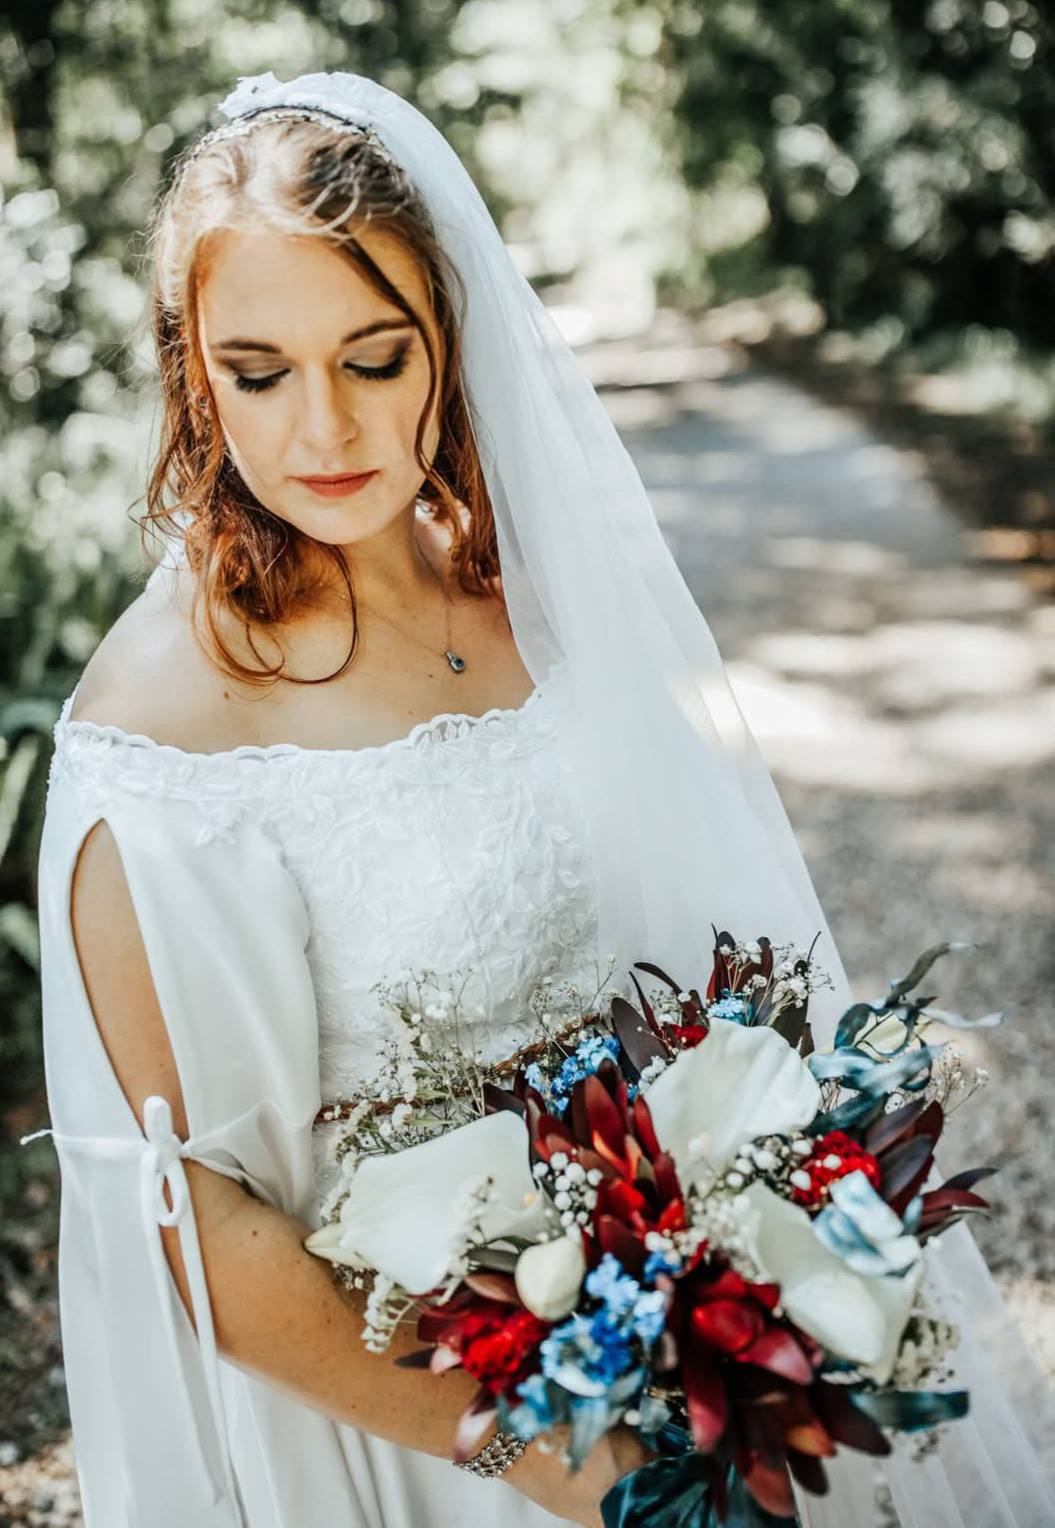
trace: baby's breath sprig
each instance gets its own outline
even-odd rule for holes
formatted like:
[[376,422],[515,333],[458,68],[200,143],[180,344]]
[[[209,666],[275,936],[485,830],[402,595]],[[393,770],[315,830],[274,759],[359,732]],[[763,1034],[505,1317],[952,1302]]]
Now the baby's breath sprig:
[[544,976],[528,994],[525,1028],[532,1037],[509,1057],[490,1061],[479,1052],[478,1037],[487,1034],[482,1011],[466,1002],[465,989],[474,967],[443,974],[425,967],[373,984],[380,1004],[389,1011],[391,1029],[380,1043],[376,1071],[359,1085],[355,1099],[339,1097],[327,1102],[316,1115],[316,1125],[339,1125],[341,1134],[333,1153],[347,1173],[363,1156],[387,1154],[421,1143],[482,1116],[486,1111],[485,1091],[488,1084],[503,1085],[521,1068],[537,1063],[555,1067],[573,1052],[584,1034],[610,1028],[598,1010],[598,998],[611,976],[612,956],[606,976],[596,969],[597,989],[586,993],[572,982]]

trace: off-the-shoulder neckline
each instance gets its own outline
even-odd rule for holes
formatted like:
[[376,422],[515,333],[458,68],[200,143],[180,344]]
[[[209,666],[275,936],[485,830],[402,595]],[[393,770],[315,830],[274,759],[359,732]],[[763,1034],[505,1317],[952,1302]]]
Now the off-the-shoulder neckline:
[[225,750],[195,751],[159,741],[145,734],[130,732],[117,725],[72,718],[69,714],[76,695],[77,685],[64,702],[54,728],[56,744],[64,734],[70,738],[89,738],[147,750],[157,755],[201,766],[244,759],[266,761],[284,758],[307,759],[356,760],[414,747],[426,739],[463,735],[481,725],[512,720],[531,711],[542,696],[542,685],[537,683],[529,694],[518,706],[489,708],[482,713],[450,711],[441,712],[414,725],[406,734],[382,743],[358,747],[314,748],[290,742],[282,742],[266,745],[244,744]]

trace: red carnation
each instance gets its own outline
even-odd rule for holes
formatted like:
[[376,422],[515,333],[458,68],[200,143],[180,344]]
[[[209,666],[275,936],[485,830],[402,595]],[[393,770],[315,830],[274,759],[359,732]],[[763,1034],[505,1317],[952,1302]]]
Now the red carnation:
[[550,1329],[551,1323],[544,1322],[524,1309],[507,1309],[500,1314],[476,1311],[467,1315],[462,1325],[461,1361],[464,1368],[495,1394],[505,1390],[510,1380],[520,1371],[529,1355],[539,1345]]
[[667,1034],[672,1038],[679,1049],[687,1050],[695,1047],[708,1037],[709,1026],[690,1022],[690,1023],[670,1025],[667,1029]]
[[814,1141],[811,1154],[798,1164],[798,1170],[806,1173],[810,1180],[809,1188],[792,1183],[792,1198],[794,1202],[809,1209],[819,1208],[828,1201],[829,1184],[855,1171],[862,1171],[874,1188],[879,1189],[882,1176],[880,1165],[875,1156],[843,1132],[834,1129]]

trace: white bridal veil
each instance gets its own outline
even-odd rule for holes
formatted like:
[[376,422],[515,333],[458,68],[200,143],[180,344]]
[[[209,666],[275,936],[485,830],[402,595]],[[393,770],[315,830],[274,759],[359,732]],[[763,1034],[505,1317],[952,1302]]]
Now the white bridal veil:
[[[370,133],[407,173],[464,285],[464,382],[496,523],[504,589],[517,647],[537,683],[558,663],[567,679],[554,689],[581,799],[583,827],[596,874],[601,951],[615,953],[617,978],[640,958],[655,961],[687,984],[705,982],[712,966],[713,924],[745,939],[761,936],[809,949],[835,985],[810,996],[815,1042],[823,1049],[853,995],[782,802],[736,700],[713,636],[665,544],[644,486],[605,409],[551,316],[515,265],[473,181],[441,132],[409,102],[368,78],[339,72],[309,74],[284,84],[272,73],[241,79],[219,108],[231,121],[222,131],[246,131],[276,108]],[[1039,1413],[1047,1402],[1047,1386],[1027,1358],[969,1232],[960,1226],[942,1237],[935,1293],[953,1307],[963,1333],[955,1377],[971,1388],[972,1412],[924,1464],[900,1450],[880,1464],[902,1528],[1041,1528],[1055,1522],[1055,1501],[1045,1480]],[[802,1520],[813,1528],[872,1528],[876,1463],[858,1454],[837,1462],[828,1498],[800,1498]]]

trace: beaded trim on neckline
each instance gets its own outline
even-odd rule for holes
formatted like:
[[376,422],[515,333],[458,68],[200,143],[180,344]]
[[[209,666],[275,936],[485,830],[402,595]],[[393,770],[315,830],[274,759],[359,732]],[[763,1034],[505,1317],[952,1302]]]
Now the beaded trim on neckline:
[[441,712],[416,724],[404,735],[379,744],[337,748],[314,748],[283,742],[267,745],[243,744],[230,749],[198,752],[161,742],[144,734],[129,732],[119,726],[70,717],[77,686],[64,702],[53,730],[55,744],[59,744],[63,736],[116,743],[147,750],[166,758],[200,766],[215,762],[249,759],[262,762],[278,759],[309,759],[355,760],[415,748],[430,741],[439,742],[518,717],[532,710],[542,695],[542,687],[537,683],[524,701],[513,707],[492,707],[481,713]]

